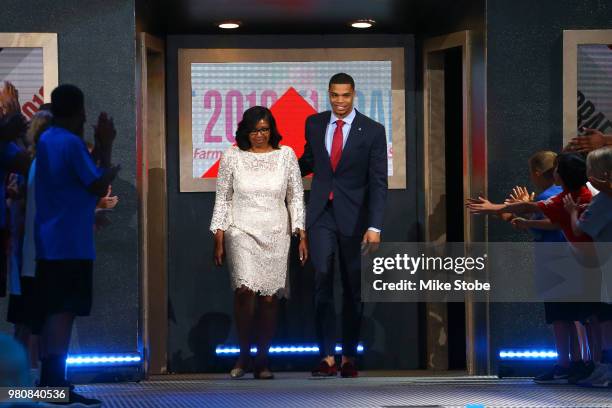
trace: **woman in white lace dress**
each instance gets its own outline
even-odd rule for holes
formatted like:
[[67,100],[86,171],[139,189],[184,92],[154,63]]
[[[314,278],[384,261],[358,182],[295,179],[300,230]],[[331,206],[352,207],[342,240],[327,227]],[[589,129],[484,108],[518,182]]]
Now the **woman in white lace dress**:
[[[227,259],[234,296],[234,311],[240,347],[240,356],[230,374],[232,378],[242,377],[251,364],[250,355],[251,339],[257,339],[257,355],[254,362],[254,378],[269,379],[274,377],[268,367],[267,352],[275,330],[279,297],[288,297],[288,258],[291,234],[300,235],[299,254],[302,265],[308,256],[304,220],[305,216],[302,180],[296,155],[290,147],[278,145],[281,139],[271,112],[265,107],[256,106],[246,110],[236,132],[236,145],[226,150],[221,159],[217,181],[215,206],[210,228],[215,236],[215,263],[219,266]],[[258,313],[257,320],[255,314],[256,305]]]

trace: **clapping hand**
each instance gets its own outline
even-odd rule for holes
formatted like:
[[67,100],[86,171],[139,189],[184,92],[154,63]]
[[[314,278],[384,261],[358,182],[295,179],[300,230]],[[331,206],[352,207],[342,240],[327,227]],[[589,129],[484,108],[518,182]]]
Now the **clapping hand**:
[[102,147],[107,147],[113,144],[116,135],[116,131],[112,117],[109,117],[106,112],[101,112],[98,118],[97,124],[93,126],[94,132],[94,138],[97,146]]
[[571,214],[576,211],[580,208],[579,201],[580,203],[580,199],[579,197],[577,201],[574,201],[573,197],[569,194],[567,194],[564,198],[563,196],[563,201],[564,207],[567,212]]
[[111,156],[113,143],[116,136],[116,132],[113,120],[103,111],[99,116],[97,124],[93,126],[94,130],[95,147],[92,154],[97,164],[105,168],[111,166]]
[[20,136],[27,128],[27,122],[25,118],[21,113],[21,110],[18,98],[18,90],[9,82],[5,82],[2,90],[0,90],[0,120],[3,120],[2,133],[2,140],[14,140]]
[[512,191],[508,198],[504,203],[509,204],[520,202],[530,202],[534,201],[535,193],[529,193],[527,187],[515,186]]
[[471,198],[466,200],[466,206],[472,214],[479,214],[486,213],[494,211],[493,205],[490,201],[483,197],[479,196],[476,200]]
[[98,203],[97,208],[102,209],[110,210],[115,208],[118,203],[118,197],[116,196],[111,196],[112,192],[112,190],[111,186],[109,186],[107,195],[106,196],[101,198]]
[[21,109],[19,101],[18,91],[12,83],[5,81],[4,86],[2,90],[0,90],[0,117],[8,117],[20,113]]

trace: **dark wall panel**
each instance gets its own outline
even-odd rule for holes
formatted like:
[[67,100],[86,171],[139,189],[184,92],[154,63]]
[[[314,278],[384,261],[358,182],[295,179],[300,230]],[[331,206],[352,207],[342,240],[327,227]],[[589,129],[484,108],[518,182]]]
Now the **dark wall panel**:
[[[136,122],[135,95],[135,38],[134,5],[132,0],[93,0],[85,2],[77,0],[48,1],[44,0],[3,0],[0,15],[0,31],[5,32],[58,32],[59,83],[71,83],[81,87],[85,94],[88,119],[86,134],[90,140],[92,136],[91,125],[95,124],[99,111],[106,111],[114,118],[117,134],[113,161],[123,166],[120,175],[113,185],[113,192],[119,196],[120,203],[110,217],[113,224],[96,235],[98,258],[95,264],[94,279],[94,303],[91,317],[78,319],[73,337],[72,352],[124,352],[137,350],[138,310],[138,248],[137,219],[135,126]],[[0,299],[0,313],[4,322],[6,299]],[[10,332],[10,326],[1,323],[0,330]]]
[[[416,162],[414,78],[414,56],[412,36],[369,35],[357,36],[167,36],[168,121],[169,239],[169,294],[171,310],[169,346],[170,369],[176,372],[226,370],[227,363],[214,359],[214,345],[225,342],[235,343],[235,332],[232,320],[232,296],[227,270],[215,268],[212,262],[213,240],[208,228],[214,203],[214,193],[180,193],[178,167],[178,86],[177,61],[179,48],[264,48],[369,47],[404,47],[406,51],[407,132],[406,157],[408,189],[389,191],[383,236],[384,241],[417,241],[416,195],[417,166]],[[415,368],[418,363],[416,304],[367,304],[363,338],[369,349],[365,363],[369,368]],[[275,342],[315,342],[312,300],[313,272],[311,266],[303,270],[294,262],[289,269],[293,296],[281,309],[279,329]]]
[[[513,1],[487,0],[487,109],[489,196],[496,201],[502,200],[514,185],[528,183],[527,159],[532,153],[543,149],[560,150],[562,146],[562,31],[566,29],[612,29],[612,3],[608,1],[592,0],[547,0],[537,1],[519,0]],[[492,345],[494,353],[501,347],[552,346],[552,338],[544,322],[543,306],[539,304],[494,304],[491,310]],[[494,241],[516,241],[528,239],[492,217],[489,223],[489,240]]]

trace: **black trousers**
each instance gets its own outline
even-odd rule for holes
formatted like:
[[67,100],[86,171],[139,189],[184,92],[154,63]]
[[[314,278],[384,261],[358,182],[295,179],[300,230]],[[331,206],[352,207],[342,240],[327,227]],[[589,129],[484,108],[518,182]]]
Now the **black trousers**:
[[336,316],[334,298],[334,258],[338,258],[342,284],[342,339],[343,355],[350,356],[356,356],[363,309],[363,305],[361,301],[361,270],[360,253],[362,236],[344,236],[338,230],[334,216],[333,204],[329,203],[316,222],[309,228],[308,233],[310,248],[310,255],[315,271],[315,321],[320,353],[322,357],[331,355],[335,355],[336,333]]

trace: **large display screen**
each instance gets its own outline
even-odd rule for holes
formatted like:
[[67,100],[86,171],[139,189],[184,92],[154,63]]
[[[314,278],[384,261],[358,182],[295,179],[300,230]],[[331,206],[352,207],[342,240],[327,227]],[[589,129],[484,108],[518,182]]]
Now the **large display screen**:
[[304,145],[304,121],[309,114],[329,110],[328,83],[331,76],[339,72],[346,72],[354,78],[357,85],[355,108],[384,125],[387,130],[389,161],[389,175],[393,175],[392,156],[392,116],[391,61],[348,61],[344,62],[283,62],[261,63],[191,63],[193,172],[193,177],[216,177],[216,164],[222,152],[235,143],[234,134],[243,112],[250,107],[259,105],[271,108],[283,139],[282,144],[289,145],[300,155]]
[[[388,146],[388,174],[391,180],[396,177],[405,179],[405,170],[397,170],[398,160],[404,168],[404,131],[403,49],[391,49],[396,53],[364,53],[362,49],[341,49],[342,57],[337,60],[329,60],[336,50],[267,50],[257,55],[251,50],[236,50],[223,56],[218,53],[207,54],[207,50],[181,50],[180,84],[181,184],[181,191],[213,191],[221,154],[235,143],[235,132],[245,110],[257,104],[271,109],[283,139],[280,143],[293,148],[299,158],[303,152],[305,123],[306,118],[314,113],[330,110],[328,91],[329,79],[336,73],[343,72],[353,76],[356,86],[355,109],[385,126]],[[400,157],[395,154],[399,145],[401,151]]]

